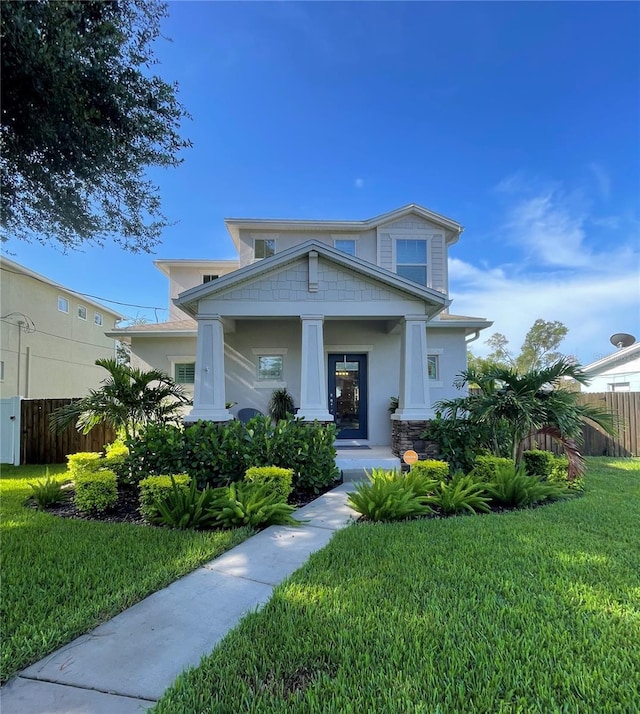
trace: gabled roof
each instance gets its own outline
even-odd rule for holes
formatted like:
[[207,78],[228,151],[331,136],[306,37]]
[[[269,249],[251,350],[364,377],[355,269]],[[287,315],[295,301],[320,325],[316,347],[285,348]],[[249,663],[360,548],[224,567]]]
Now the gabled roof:
[[640,356],[640,342],[637,342],[627,347],[620,349],[613,353],[605,357],[595,361],[583,367],[583,371],[589,374],[596,375],[621,362],[627,361],[637,355]]
[[464,227],[452,219],[425,208],[417,204],[412,203],[402,207],[363,221],[343,220],[314,220],[278,219],[226,218],[225,224],[234,243],[238,248],[240,243],[239,233],[240,229],[257,230],[272,230],[333,231],[361,232],[402,218],[408,215],[416,215],[447,230],[447,244],[450,245],[456,242],[463,231]]
[[353,271],[367,278],[378,281],[413,298],[418,298],[434,306],[434,316],[452,302],[444,294],[436,290],[422,286],[385,269],[356,257],[344,253],[317,241],[311,240],[285,250],[271,257],[260,260],[215,280],[185,291],[172,301],[189,315],[196,316],[198,302],[204,298],[210,297],[246,282],[266,275],[296,261],[314,251],[319,255],[345,268]]

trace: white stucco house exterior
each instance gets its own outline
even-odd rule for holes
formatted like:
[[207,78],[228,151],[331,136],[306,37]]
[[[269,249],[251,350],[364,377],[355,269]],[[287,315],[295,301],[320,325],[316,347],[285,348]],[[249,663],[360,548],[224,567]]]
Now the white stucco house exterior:
[[[287,387],[302,419],[337,423],[339,441],[365,445],[388,446],[402,437],[410,426],[422,425],[434,415],[433,402],[460,393],[452,387],[455,376],[466,367],[467,343],[492,324],[484,318],[452,315],[449,311],[447,252],[464,230],[458,222],[413,204],[364,221],[227,219],[225,225],[238,252],[238,261],[157,260],[155,264],[169,278],[170,313],[168,322],[115,330],[108,335],[130,341],[133,359],[137,366],[161,368],[194,389],[194,405],[186,420],[228,421],[245,407],[265,412],[274,388]],[[396,395],[400,404],[390,419],[389,402]]]
[[613,392],[640,392],[640,341],[629,346],[619,349],[615,352],[587,365],[582,368],[589,376],[591,380],[588,386],[581,385],[581,391],[590,393]]

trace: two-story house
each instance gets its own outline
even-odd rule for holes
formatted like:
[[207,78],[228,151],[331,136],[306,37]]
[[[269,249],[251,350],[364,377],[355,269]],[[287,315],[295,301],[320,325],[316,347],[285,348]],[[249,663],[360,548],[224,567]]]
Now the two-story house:
[[[284,387],[293,395],[299,418],[337,423],[339,440],[366,445],[390,445],[399,435],[433,417],[433,402],[457,394],[452,381],[466,366],[467,342],[492,323],[484,319],[449,314],[447,255],[449,247],[458,241],[463,229],[457,222],[413,204],[365,221],[226,219],[225,224],[238,252],[238,261],[159,260],[155,265],[169,277],[171,305],[169,322],[113,331],[110,335],[130,340],[135,362],[169,371],[179,382],[194,385],[194,407],[185,419],[229,420],[240,408],[251,407],[266,413],[273,389]],[[390,398],[399,397],[398,407],[389,419]]]
[[103,369],[95,365],[95,359],[115,356],[114,338],[105,336],[105,331],[111,331],[122,316],[117,312],[3,256],[0,263],[0,397],[7,398],[17,396],[29,398],[62,398],[83,396],[92,388],[97,388],[106,375]]

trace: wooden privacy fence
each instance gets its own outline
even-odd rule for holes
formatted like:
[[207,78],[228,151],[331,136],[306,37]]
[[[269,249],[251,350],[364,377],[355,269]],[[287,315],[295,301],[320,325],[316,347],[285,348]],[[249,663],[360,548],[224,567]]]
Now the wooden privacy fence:
[[86,436],[77,430],[73,424],[61,432],[51,432],[50,427],[50,416],[57,408],[69,404],[73,399],[25,399],[21,401],[20,445],[21,457],[20,464],[53,464],[66,462],[66,455],[84,451],[102,451],[104,446],[115,439],[115,433],[113,429],[102,424],[95,427]]
[[[609,392],[605,393],[581,393],[578,400],[582,404],[587,404],[600,407],[617,416],[618,422],[617,426],[618,432],[615,437],[610,437],[597,427],[585,423],[583,430],[584,444],[581,451],[586,456],[600,456],[625,457],[640,456],[640,392],[630,392],[624,393]],[[538,435],[525,441],[525,448],[538,448],[558,453],[562,452],[557,443],[548,436]]]

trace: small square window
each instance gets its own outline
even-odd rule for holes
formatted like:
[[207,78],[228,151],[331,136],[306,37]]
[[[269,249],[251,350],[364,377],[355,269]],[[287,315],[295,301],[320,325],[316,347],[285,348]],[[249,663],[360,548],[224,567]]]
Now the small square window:
[[258,380],[282,381],[283,373],[283,359],[282,355],[266,355],[258,357]]
[[356,240],[350,239],[338,239],[334,241],[334,247],[338,250],[342,252],[352,256],[356,256]]
[[275,255],[276,248],[274,239],[254,239],[254,259],[263,259]]
[[78,306],[77,310],[78,318],[86,321],[87,317],[87,310],[85,306],[79,305]]
[[60,312],[67,313],[69,312],[69,301],[66,297],[58,296],[58,309]]
[[103,317],[101,313],[96,312],[94,315],[94,324],[101,326],[103,325]]
[[189,363],[176,363],[174,366],[174,378],[176,383],[181,384],[194,384],[195,380],[195,362],[191,362]]
[[218,278],[219,277],[218,275],[210,274],[204,274],[203,276],[202,283],[204,284],[212,281]]
[[437,381],[439,378],[439,359],[438,355],[428,355],[427,361],[427,365],[428,379]]

